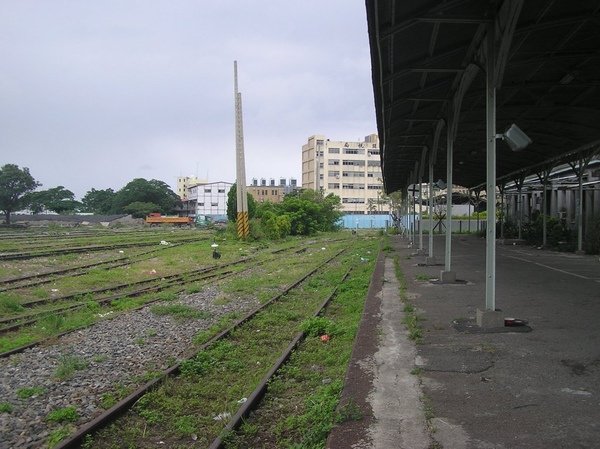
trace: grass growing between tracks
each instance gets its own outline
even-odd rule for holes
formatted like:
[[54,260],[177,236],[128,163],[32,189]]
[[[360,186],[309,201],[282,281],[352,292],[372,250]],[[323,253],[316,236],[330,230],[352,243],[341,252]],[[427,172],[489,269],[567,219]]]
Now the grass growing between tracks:
[[[150,293],[135,297],[126,297],[112,301],[110,305],[101,306],[94,301],[94,296],[90,293],[83,294],[71,301],[81,303],[82,307],[62,315],[57,313],[61,307],[68,305],[69,301],[47,304],[31,310],[22,310],[15,292],[7,292],[6,308],[12,310],[21,310],[25,321],[27,314],[39,313],[41,317],[37,324],[0,336],[0,353],[68,331],[88,326],[102,319],[115,316],[117,312],[127,311],[141,306],[156,299],[171,300],[176,298],[176,291],[180,290],[179,285],[158,293]],[[296,241],[279,243],[270,247],[263,245],[266,251],[259,252],[259,246],[235,242],[223,244],[221,263],[235,260],[240,257],[237,253],[255,254],[253,260],[257,266],[273,258],[270,250],[294,247]],[[236,294],[251,286],[261,297],[278,290],[285,282],[281,280],[281,276],[275,276],[261,284],[254,275],[244,276],[240,281],[234,282],[224,301],[234,300]],[[197,259],[209,259],[213,263],[210,254],[210,247],[200,248],[196,245],[191,244],[171,249],[173,253],[167,258],[167,264],[177,259],[180,263],[177,268],[181,270],[199,266]],[[282,272],[281,261],[276,258],[268,268],[272,273],[278,274]],[[207,281],[197,281],[190,284],[191,292],[200,290]],[[301,257],[289,256],[287,263],[291,267],[297,264]],[[315,259],[319,260],[321,244],[317,244],[319,250],[315,250]],[[290,267],[288,275],[298,272],[300,268],[296,267],[293,271]],[[243,269],[243,265],[230,267],[234,271]],[[132,287],[121,290],[123,294],[135,289]],[[117,269],[112,272],[113,277],[118,277]],[[189,279],[185,276],[181,284],[187,283]],[[20,316],[18,312],[13,312],[13,316]],[[120,272],[131,270],[121,269]]]
[[[340,286],[338,293],[319,319],[305,322],[304,330],[309,333],[306,339],[294,352],[288,362],[269,384],[268,391],[259,408],[246,419],[238,431],[227,436],[225,447],[229,449],[238,449],[254,447],[269,448],[323,448],[330,431],[335,424],[350,419],[361,419],[360,411],[351,404],[337,410],[343,383],[374,265],[374,257],[369,257],[368,262],[359,264],[352,272],[350,278]],[[330,338],[325,343],[319,336],[325,332]]]
[[[351,251],[339,260],[329,263],[326,270],[320,271],[236,330],[226,339],[217,343],[182,365],[182,375],[174,379],[170,379],[159,388],[147,394],[138,402],[133,411],[94,438],[94,447],[103,448],[132,447],[143,448],[160,444],[166,447],[206,447],[218,434],[243,401],[254,389],[260,380],[299,330],[302,322],[309,318],[317,307],[339,284],[342,276],[351,264],[360,263],[360,258],[356,253],[366,254],[366,248],[376,251],[376,242],[354,241]],[[295,270],[292,264],[286,264],[286,269],[270,276],[267,268],[261,267],[251,274],[249,283],[236,283],[228,293],[237,296],[248,295],[256,297],[287,281],[288,285]],[[318,252],[306,256],[315,267]],[[262,272],[263,284],[255,279]],[[259,286],[264,292],[255,291]],[[324,252],[322,257],[334,248]]]

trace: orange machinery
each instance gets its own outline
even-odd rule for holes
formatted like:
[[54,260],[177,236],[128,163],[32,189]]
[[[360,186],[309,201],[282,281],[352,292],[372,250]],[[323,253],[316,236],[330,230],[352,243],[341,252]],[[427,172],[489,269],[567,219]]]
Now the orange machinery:
[[180,226],[193,224],[193,218],[191,217],[167,216],[163,216],[159,213],[151,213],[145,218],[145,222],[152,225],[165,224],[170,224]]

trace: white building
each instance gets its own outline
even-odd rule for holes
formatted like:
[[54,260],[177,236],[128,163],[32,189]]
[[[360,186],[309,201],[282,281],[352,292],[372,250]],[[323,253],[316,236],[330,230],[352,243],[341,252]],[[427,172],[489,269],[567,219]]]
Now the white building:
[[227,201],[228,193],[233,184],[228,182],[214,182],[212,183],[204,183],[195,185],[188,187],[187,192],[188,211],[195,212],[195,217],[204,216],[220,218],[227,215]]
[[321,135],[312,135],[302,149],[302,188],[321,190],[326,194],[333,193],[341,198],[343,212],[347,214],[368,214],[389,213],[389,203],[383,200],[383,185],[380,158],[379,138],[375,133],[365,137],[365,141],[332,141]]

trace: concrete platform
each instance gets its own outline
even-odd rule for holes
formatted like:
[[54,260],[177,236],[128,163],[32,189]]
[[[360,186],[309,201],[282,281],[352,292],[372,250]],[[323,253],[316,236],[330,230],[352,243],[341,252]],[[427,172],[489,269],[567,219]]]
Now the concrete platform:
[[[461,236],[453,241],[453,270],[470,282],[463,284],[434,284],[417,280],[427,275],[434,276],[439,269],[415,265],[401,237],[392,237],[394,249],[385,262],[380,261],[374,277],[342,396],[342,403],[354,402],[361,409],[362,419],[343,423],[332,430],[328,443],[329,448],[444,448],[448,449],[511,448],[541,449],[554,448],[597,448],[600,440],[600,264],[598,257],[554,252],[515,245],[497,247],[496,305],[506,317],[528,320],[528,333],[519,328],[472,332],[456,323],[476,322],[476,310],[485,307],[485,239]],[[422,318],[423,340],[418,346],[408,340],[402,322],[402,302],[389,260],[398,256],[407,286],[406,295]],[[444,241],[443,235],[434,242],[437,257],[442,257]],[[387,282],[377,281],[377,276],[385,278]]]

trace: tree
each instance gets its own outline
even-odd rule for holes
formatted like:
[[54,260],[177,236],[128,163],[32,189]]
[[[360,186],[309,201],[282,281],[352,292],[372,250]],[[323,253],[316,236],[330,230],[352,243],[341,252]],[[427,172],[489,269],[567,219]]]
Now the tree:
[[0,168],[0,209],[5,215],[6,224],[10,224],[10,214],[14,211],[19,210],[26,205],[24,202],[24,197],[41,185],[31,175],[28,168],[20,169],[17,165],[11,164],[6,164]]
[[86,193],[82,200],[83,211],[98,214],[109,214],[113,208],[113,202],[116,195],[113,189],[109,188],[104,190],[97,190],[93,188]]
[[131,214],[133,218],[144,218],[149,214],[154,212],[158,212],[161,208],[157,204],[146,202],[134,202],[124,207],[124,210],[126,213]]
[[281,238],[287,235],[309,235],[321,231],[331,231],[336,229],[337,223],[341,217],[341,203],[340,198],[332,194],[324,196],[322,192],[308,189],[301,192],[286,195],[282,203],[268,203],[260,204],[255,215],[260,218],[265,232],[270,238]]
[[[235,222],[237,218],[237,183],[234,183],[228,193],[227,206],[227,215],[230,222]],[[248,209],[249,218],[253,218],[255,216],[257,208],[257,203],[253,196],[249,193],[247,193]]]
[[74,193],[66,189],[62,186],[58,186],[47,190],[32,192],[27,195],[26,200],[31,211],[35,214],[40,213],[45,210],[53,211],[60,214],[74,211],[81,204],[74,199]]
[[112,212],[117,213],[124,213],[126,206],[136,202],[148,203],[152,203],[160,207],[156,212],[170,213],[181,206],[181,201],[177,194],[174,193],[166,183],[154,179],[149,181],[142,178],[136,178],[130,182],[115,194],[112,204]]

